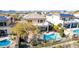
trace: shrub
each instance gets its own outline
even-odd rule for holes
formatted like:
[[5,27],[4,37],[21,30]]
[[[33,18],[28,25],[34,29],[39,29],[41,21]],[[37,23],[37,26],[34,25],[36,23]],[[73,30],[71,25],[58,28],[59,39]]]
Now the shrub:
[[36,40],[32,40],[31,43],[32,46],[36,46],[40,43]]
[[53,45],[57,44],[57,42],[55,41],[53,41],[52,44]]
[[61,34],[59,35],[63,37],[64,35],[64,29],[62,27],[59,32]]
[[55,48],[64,48],[60,45],[59,45]]
[[79,43],[79,40],[76,42]]

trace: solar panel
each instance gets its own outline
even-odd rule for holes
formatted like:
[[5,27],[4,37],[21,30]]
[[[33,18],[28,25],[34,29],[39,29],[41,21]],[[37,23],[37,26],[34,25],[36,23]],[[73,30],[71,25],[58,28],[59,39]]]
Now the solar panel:
[[71,14],[60,14],[61,17],[70,17],[74,15]]

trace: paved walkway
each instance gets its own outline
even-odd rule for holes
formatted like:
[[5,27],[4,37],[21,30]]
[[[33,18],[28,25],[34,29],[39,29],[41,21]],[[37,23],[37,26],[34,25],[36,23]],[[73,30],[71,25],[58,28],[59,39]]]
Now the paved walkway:
[[47,47],[44,48],[52,48],[60,45],[64,45],[76,43],[78,40],[72,40],[74,41],[70,41],[64,42],[54,45]]

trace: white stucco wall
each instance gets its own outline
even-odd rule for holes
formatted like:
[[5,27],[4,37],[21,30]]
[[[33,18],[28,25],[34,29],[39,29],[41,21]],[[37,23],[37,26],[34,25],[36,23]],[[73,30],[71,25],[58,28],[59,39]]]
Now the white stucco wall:
[[63,23],[62,19],[61,21],[60,18],[61,20],[60,15],[54,15],[50,16],[46,16],[46,21],[47,21],[56,25],[60,23],[64,24]]
[[74,14],[75,17],[79,17],[79,14]]

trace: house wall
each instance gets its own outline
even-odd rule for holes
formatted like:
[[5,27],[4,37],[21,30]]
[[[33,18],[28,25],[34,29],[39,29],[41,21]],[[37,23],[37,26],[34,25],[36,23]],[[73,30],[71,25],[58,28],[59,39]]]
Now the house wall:
[[11,33],[10,32],[10,27],[0,27],[0,30],[7,30],[7,34]]
[[49,16],[46,16],[46,21],[47,21],[53,24],[57,25],[61,23],[62,25],[63,23],[63,22],[60,17],[60,15],[53,15]]
[[[33,24],[36,25],[43,24],[45,21],[45,19],[36,19],[34,21],[33,19]],[[42,20],[42,22],[40,21]]]
[[10,27],[9,23],[10,25],[10,20],[6,21],[0,21],[1,22],[6,22],[6,26],[2,25],[4,26],[0,26],[0,30],[7,30],[7,34],[8,34],[12,31],[10,31]]
[[38,19],[33,19],[32,22],[35,26],[36,25],[38,24]]
[[[27,20],[32,20],[32,22],[34,25],[38,25],[45,22],[45,19],[26,19],[27,23],[29,21]],[[40,20],[43,20],[43,22],[40,22]]]
[[[44,26],[45,20],[47,19],[44,18],[40,19],[42,18],[38,19],[26,19],[27,23],[29,21],[27,20],[32,20],[33,25],[38,26],[40,31],[43,32],[41,31],[46,31],[47,30],[47,26]],[[43,22],[40,21],[43,20]]]

